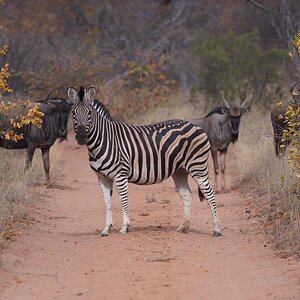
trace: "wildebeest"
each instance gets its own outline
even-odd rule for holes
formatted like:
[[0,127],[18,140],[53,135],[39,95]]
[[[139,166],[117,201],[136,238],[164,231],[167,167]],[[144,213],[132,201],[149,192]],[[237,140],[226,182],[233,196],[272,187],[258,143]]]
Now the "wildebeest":
[[225,106],[216,108],[210,112],[203,118],[196,119],[192,119],[191,122],[203,128],[208,136],[211,146],[211,150],[214,168],[214,187],[217,192],[218,190],[218,179],[219,169],[218,152],[220,153],[221,171],[221,189],[224,193],[229,191],[226,187],[225,178],[226,156],[228,147],[230,143],[234,143],[238,140],[240,120],[243,114],[250,109],[250,105],[246,105],[247,97],[244,100],[240,106],[230,106],[226,100],[222,94],[222,96]]
[[[23,139],[16,141],[0,138],[0,147],[8,149],[27,149],[27,152],[25,164],[26,171],[31,165],[34,153],[37,148],[41,148],[44,168],[46,175],[46,183],[50,184],[50,174],[49,176],[50,167],[49,154],[50,148],[58,138],[62,141],[67,138],[67,126],[71,105],[64,99],[59,98],[51,99],[50,98],[52,91],[45,100],[36,101],[40,106],[39,110],[43,112],[44,116],[43,117],[42,127],[40,128],[33,124],[25,125],[15,131],[19,134],[23,134]],[[3,115],[0,115],[2,119],[2,124],[8,124],[8,122]],[[7,128],[1,128],[5,130]]]
[[285,113],[287,109],[287,107],[289,105],[299,107],[300,103],[300,87],[296,88],[297,85],[300,81],[299,79],[290,89],[290,92],[293,98],[288,105],[286,105],[282,107],[275,107],[271,112],[271,120],[273,128],[274,134],[274,140],[275,150],[276,156],[281,157],[284,155],[287,146],[289,145],[290,141],[289,139],[283,141],[283,132],[286,128],[287,130],[288,125],[286,122]]

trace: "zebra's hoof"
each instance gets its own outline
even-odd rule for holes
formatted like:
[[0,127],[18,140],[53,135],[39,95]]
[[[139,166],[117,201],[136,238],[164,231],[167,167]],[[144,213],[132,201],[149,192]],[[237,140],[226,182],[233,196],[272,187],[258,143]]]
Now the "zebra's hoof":
[[101,233],[101,237],[105,237],[110,235],[111,234],[107,231],[102,231]]
[[118,232],[123,235],[127,235],[128,229],[128,227],[124,228],[123,228]]
[[221,237],[222,235],[222,233],[218,231],[214,231],[213,233],[213,237]]
[[183,224],[177,228],[178,233],[179,232],[186,233],[188,230],[190,225],[189,222],[187,222]]
[[229,193],[230,192],[229,189],[225,188],[221,188],[223,189],[221,190],[223,194]]

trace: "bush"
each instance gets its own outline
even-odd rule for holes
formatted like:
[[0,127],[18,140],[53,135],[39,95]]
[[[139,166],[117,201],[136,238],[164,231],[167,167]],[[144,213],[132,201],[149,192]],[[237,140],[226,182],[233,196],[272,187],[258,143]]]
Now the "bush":
[[[41,127],[42,125],[42,121],[43,113],[39,111],[39,105],[35,104],[28,100],[24,101],[19,99],[14,102],[7,101],[9,102],[1,101],[0,104],[0,112],[1,116],[0,121],[0,138],[16,140],[23,138],[22,134],[17,134],[15,131],[16,128],[20,128],[25,125],[32,124]],[[7,83],[7,80],[11,75],[8,69],[8,64],[1,67],[0,74],[0,101],[2,98],[2,94],[12,92]],[[5,55],[7,51],[7,47],[5,46],[2,48],[0,48],[0,55]]]
[[158,60],[154,60],[151,54],[147,54],[146,61],[136,62],[138,61],[123,61],[123,75],[116,78],[100,89],[100,93],[103,97],[104,102],[108,104],[111,114],[117,119],[125,121],[133,121],[136,115],[143,115],[153,110],[157,105],[161,105],[167,101],[168,97],[174,90],[174,81],[170,80],[164,71],[164,67],[167,61],[167,57],[161,56]]
[[[277,49],[263,50],[260,41],[259,35],[257,31],[243,34],[239,36],[233,33],[226,34],[219,37],[205,32],[197,35],[194,44],[194,51],[199,63],[199,84],[198,88],[213,98],[220,96],[220,92],[224,92],[226,98],[233,99],[237,96],[242,100],[250,91],[257,100],[266,99],[274,99],[272,95],[272,89],[266,89],[267,84],[274,84],[276,87],[279,76],[279,65],[283,62],[286,55],[284,51]],[[278,94],[281,89],[276,89]]]

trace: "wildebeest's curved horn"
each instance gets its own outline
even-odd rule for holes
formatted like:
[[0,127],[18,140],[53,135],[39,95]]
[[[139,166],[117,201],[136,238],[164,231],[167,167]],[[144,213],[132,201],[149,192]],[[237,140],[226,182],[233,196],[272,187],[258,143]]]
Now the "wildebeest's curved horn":
[[48,96],[46,98],[46,102],[48,102],[48,100],[49,100],[52,93],[53,93],[54,89],[48,94]]
[[295,93],[295,88],[300,81],[299,79],[297,82],[296,80],[296,84],[295,82],[290,89],[290,94],[291,92],[292,96],[296,96],[299,95],[299,88],[297,93],[296,91]]
[[245,105],[249,96],[248,94],[243,101],[241,105],[241,107],[242,109]]
[[229,105],[225,98],[223,93],[221,93],[221,96],[224,102],[226,107],[229,108],[231,107]]

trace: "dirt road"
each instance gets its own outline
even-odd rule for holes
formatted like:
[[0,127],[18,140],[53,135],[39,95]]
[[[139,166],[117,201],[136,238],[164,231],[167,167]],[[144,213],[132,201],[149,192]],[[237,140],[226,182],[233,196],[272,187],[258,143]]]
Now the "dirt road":
[[242,198],[237,190],[225,195],[218,195],[219,213],[224,235],[222,238],[213,238],[211,216],[207,204],[199,202],[196,187],[192,184],[193,200],[190,232],[186,234],[176,232],[182,213],[182,206],[171,180],[155,186],[130,186],[130,215],[131,225],[129,234],[125,237],[118,234],[121,224],[121,217],[118,199],[114,193],[114,231],[109,237],[102,238],[98,235],[104,224],[104,205],[95,176],[89,168],[85,146],[78,148],[72,135],[68,142],[60,144],[57,149],[63,178],[51,188],[40,187],[40,191],[46,196],[38,205],[34,214],[38,221],[24,231],[12,241],[1,257],[0,286],[0,298],[12,300],[21,299],[84,299],[88,300],[109,299],[238,299],[300,299],[300,264],[293,261],[281,259],[275,255],[256,217],[248,209],[252,210],[248,199]]

